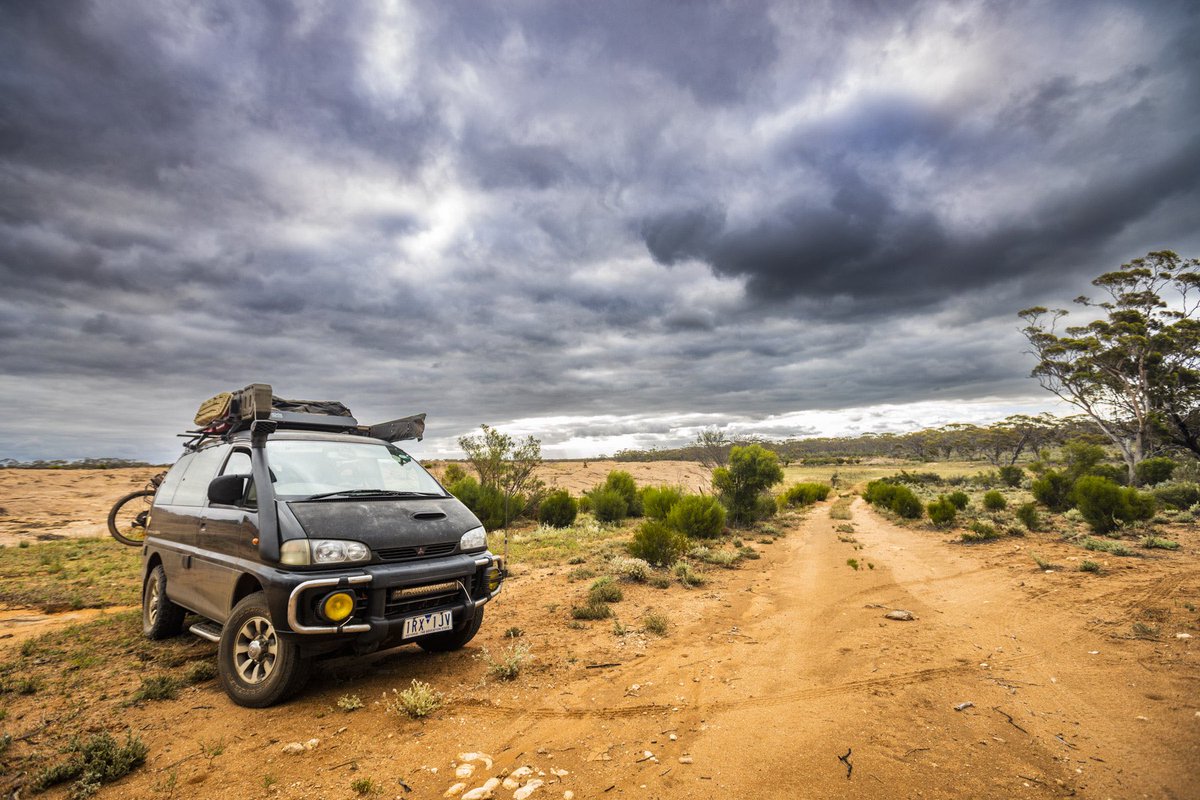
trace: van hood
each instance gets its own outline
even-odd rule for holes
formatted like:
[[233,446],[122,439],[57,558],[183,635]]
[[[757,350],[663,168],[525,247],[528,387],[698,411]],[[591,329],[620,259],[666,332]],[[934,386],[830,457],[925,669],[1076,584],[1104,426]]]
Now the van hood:
[[309,538],[356,540],[362,542],[375,551],[391,548],[422,546],[453,543],[455,550],[462,535],[481,524],[472,512],[455,497],[442,498],[412,498],[335,499],[315,501],[291,501],[287,504]]

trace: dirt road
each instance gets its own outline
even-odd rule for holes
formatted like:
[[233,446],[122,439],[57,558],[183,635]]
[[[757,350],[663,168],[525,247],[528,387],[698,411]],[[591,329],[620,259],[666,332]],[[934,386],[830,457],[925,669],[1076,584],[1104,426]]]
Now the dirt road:
[[[222,798],[260,793],[282,797],[352,797],[351,781],[370,779],[378,797],[437,798],[460,781],[468,791],[525,764],[547,781],[532,797],[746,798],[863,797],[1200,797],[1200,676],[1192,640],[1174,639],[1175,607],[1198,599],[1196,559],[1141,563],[1136,575],[1038,571],[1016,541],[972,548],[946,542],[946,535],[894,527],[855,501],[853,535],[836,531],[826,505],[740,570],[722,572],[702,589],[629,587],[618,611],[629,627],[649,608],[670,609],[669,636],[615,635],[611,620],[570,627],[564,610],[586,591],[586,583],[567,583],[562,567],[519,574],[468,652],[432,657],[405,648],[364,662],[327,664],[304,698],[266,712],[234,708],[212,683],[188,690],[179,700],[131,709],[129,722],[152,748],[148,766],[101,796],[163,797],[173,774],[182,796]],[[416,677],[446,692],[448,704],[425,723],[397,718],[372,701]],[[521,627],[536,659],[514,683],[495,682],[478,656],[504,648],[507,627]],[[1131,613],[1157,609],[1165,629],[1156,642],[1126,638]],[[455,777],[461,753],[486,753],[469,777]],[[347,715],[335,706],[348,692],[361,696],[367,707]],[[321,739],[314,750],[286,756],[285,743]],[[890,609],[911,610],[914,622],[885,620]]]

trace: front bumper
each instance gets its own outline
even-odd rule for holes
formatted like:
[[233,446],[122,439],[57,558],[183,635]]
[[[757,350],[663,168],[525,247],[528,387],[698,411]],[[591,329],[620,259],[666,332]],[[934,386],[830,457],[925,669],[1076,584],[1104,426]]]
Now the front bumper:
[[[273,619],[287,619],[287,629],[277,626],[282,634],[297,634],[307,640],[350,638],[365,645],[400,639],[404,621],[408,617],[433,611],[452,609],[456,628],[469,623],[478,609],[500,593],[505,572],[501,558],[486,551],[418,562],[372,565],[335,571],[305,572],[278,570],[274,590],[267,596]],[[320,618],[315,608],[322,597],[336,590],[349,590],[357,599],[355,612],[341,624],[334,624]]]

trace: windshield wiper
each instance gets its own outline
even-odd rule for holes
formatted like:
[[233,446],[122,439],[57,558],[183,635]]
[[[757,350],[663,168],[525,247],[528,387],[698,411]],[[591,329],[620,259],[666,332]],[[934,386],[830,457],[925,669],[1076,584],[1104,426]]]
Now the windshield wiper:
[[316,494],[305,498],[305,501],[309,501],[341,497],[379,497],[383,498],[404,497],[446,497],[438,493],[414,491],[403,491],[379,489],[349,489]]

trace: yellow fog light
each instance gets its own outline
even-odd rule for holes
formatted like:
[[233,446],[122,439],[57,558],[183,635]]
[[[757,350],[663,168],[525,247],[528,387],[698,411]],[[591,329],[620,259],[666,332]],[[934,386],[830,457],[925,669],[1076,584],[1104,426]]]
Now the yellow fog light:
[[322,614],[329,620],[336,623],[345,620],[353,613],[355,605],[355,598],[349,592],[336,592],[327,596],[321,603]]
[[495,592],[499,587],[501,583],[503,575],[502,570],[497,567],[492,567],[487,570],[486,575],[487,583],[489,592]]

